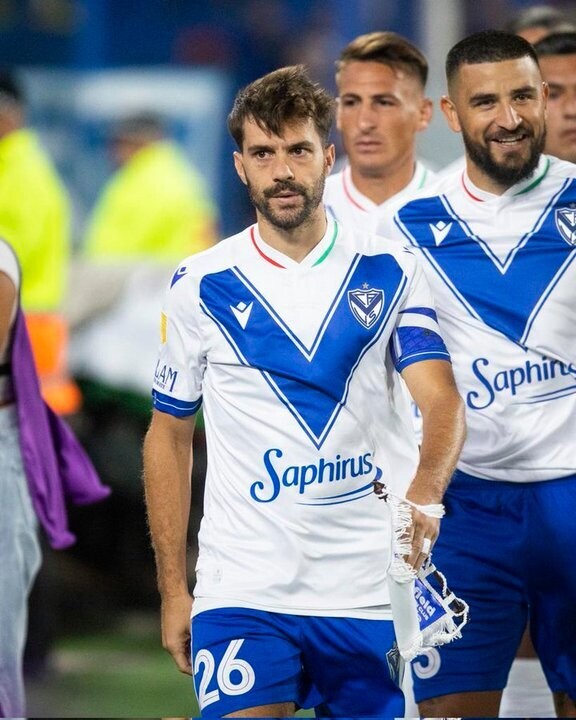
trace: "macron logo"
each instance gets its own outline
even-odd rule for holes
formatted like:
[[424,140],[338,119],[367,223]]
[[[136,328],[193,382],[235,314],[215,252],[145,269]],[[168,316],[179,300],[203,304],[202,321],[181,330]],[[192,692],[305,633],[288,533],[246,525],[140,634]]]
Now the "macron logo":
[[451,222],[447,224],[443,221],[439,221],[438,223],[434,224],[429,224],[430,229],[432,232],[437,246],[439,246],[446,237],[450,231],[452,226]]
[[237,306],[229,306],[243,330],[245,328],[252,310],[253,302],[250,302],[247,306],[246,302],[240,301]]

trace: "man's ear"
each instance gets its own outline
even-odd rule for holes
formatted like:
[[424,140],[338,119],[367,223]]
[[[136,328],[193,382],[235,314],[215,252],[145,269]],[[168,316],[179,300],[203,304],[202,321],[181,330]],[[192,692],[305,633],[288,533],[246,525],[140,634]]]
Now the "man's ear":
[[331,144],[326,147],[325,152],[325,158],[326,174],[330,173],[334,165],[335,161],[335,148],[334,144]]
[[542,96],[544,101],[545,107],[545,113],[547,116],[548,105],[550,90],[548,82],[544,81],[542,83]]
[[461,132],[461,127],[454,103],[448,95],[442,95],[440,102],[440,106],[450,128],[455,132]]
[[237,173],[243,183],[247,186],[247,182],[242,155],[239,151],[234,151],[233,155],[234,165]]
[[433,113],[433,101],[429,98],[426,97],[422,99],[420,110],[420,116],[417,128],[418,132],[425,130],[429,125],[431,121]]
[[341,101],[339,97],[337,97],[336,100],[336,126],[337,130],[341,131]]

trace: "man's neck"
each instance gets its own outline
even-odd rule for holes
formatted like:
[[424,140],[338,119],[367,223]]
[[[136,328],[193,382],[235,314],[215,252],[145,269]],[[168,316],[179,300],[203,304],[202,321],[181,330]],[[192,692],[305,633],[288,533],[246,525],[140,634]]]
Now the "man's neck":
[[3,138],[23,128],[23,123],[19,113],[12,112],[2,113],[0,111],[0,138]]
[[327,221],[324,208],[321,203],[310,220],[295,228],[288,230],[278,228],[257,212],[258,229],[261,237],[267,244],[296,262],[301,262],[321,241],[326,233]]
[[504,185],[498,182],[489,176],[467,158],[466,163],[466,171],[469,179],[478,189],[496,195],[503,195],[512,185],[510,184]]
[[351,179],[356,189],[378,206],[393,197],[404,189],[411,181],[414,176],[415,168],[415,162],[413,159],[411,162],[403,164],[394,170],[382,171],[374,174],[366,173],[362,173],[357,169],[351,168]]
[[498,196],[502,195],[512,188],[516,188],[515,193],[523,193],[535,186],[543,179],[547,172],[551,161],[542,155],[539,155],[537,163],[533,169],[522,177],[513,182],[502,183],[491,177],[468,157],[466,160],[466,172],[469,179],[474,186],[480,190]]

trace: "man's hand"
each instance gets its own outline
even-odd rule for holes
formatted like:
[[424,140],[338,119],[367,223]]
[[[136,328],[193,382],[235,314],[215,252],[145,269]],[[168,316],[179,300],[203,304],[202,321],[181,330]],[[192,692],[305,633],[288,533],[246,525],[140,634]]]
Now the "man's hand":
[[162,601],[161,612],[162,645],[171,654],[179,670],[184,674],[192,675],[191,654],[191,632],[190,627],[193,599],[188,593],[180,596],[164,597]]
[[411,549],[410,553],[403,556],[403,560],[411,566],[417,572],[427,559],[439,534],[440,526],[440,520],[444,511],[441,504],[433,504],[421,506],[408,496],[405,501],[390,494],[384,484],[378,481],[373,481],[374,492],[379,498],[396,506],[403,505],[402,515],[411,514],[410,522],[402,533],[400,545],[405,548],[409,545]]
[[403,559],[418,571],[430,554],[433,546],[438,536],[440,529],[440,518],[432,517],[423,513],[416,508],[412,506],[412,524],[409,530],[411,536],[410,540],[411,544],[411,553]]

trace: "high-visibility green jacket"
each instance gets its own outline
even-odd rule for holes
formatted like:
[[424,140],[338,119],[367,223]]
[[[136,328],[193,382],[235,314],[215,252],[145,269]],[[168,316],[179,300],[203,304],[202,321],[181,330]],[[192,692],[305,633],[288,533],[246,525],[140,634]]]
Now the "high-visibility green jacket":
[[35,134],[27,129],[19,129],[0,139],[0,236],[6,239],[14,248],[22,268],[22,306],[26,312],[51,312],[59,308],[65,292],[70,251],[70,209],[67,194],[50,160]]
[[122,167],[110,179],[97,203],[88,227],[84,248],[87,257],[100,260],[130,260],[153,259],[176,262],[189,255],[212,245],[215,241],[215,213],[213,205],[209,199],[204,181],[190,165],[179,149],[169,141],[159,141],[142,148]]

